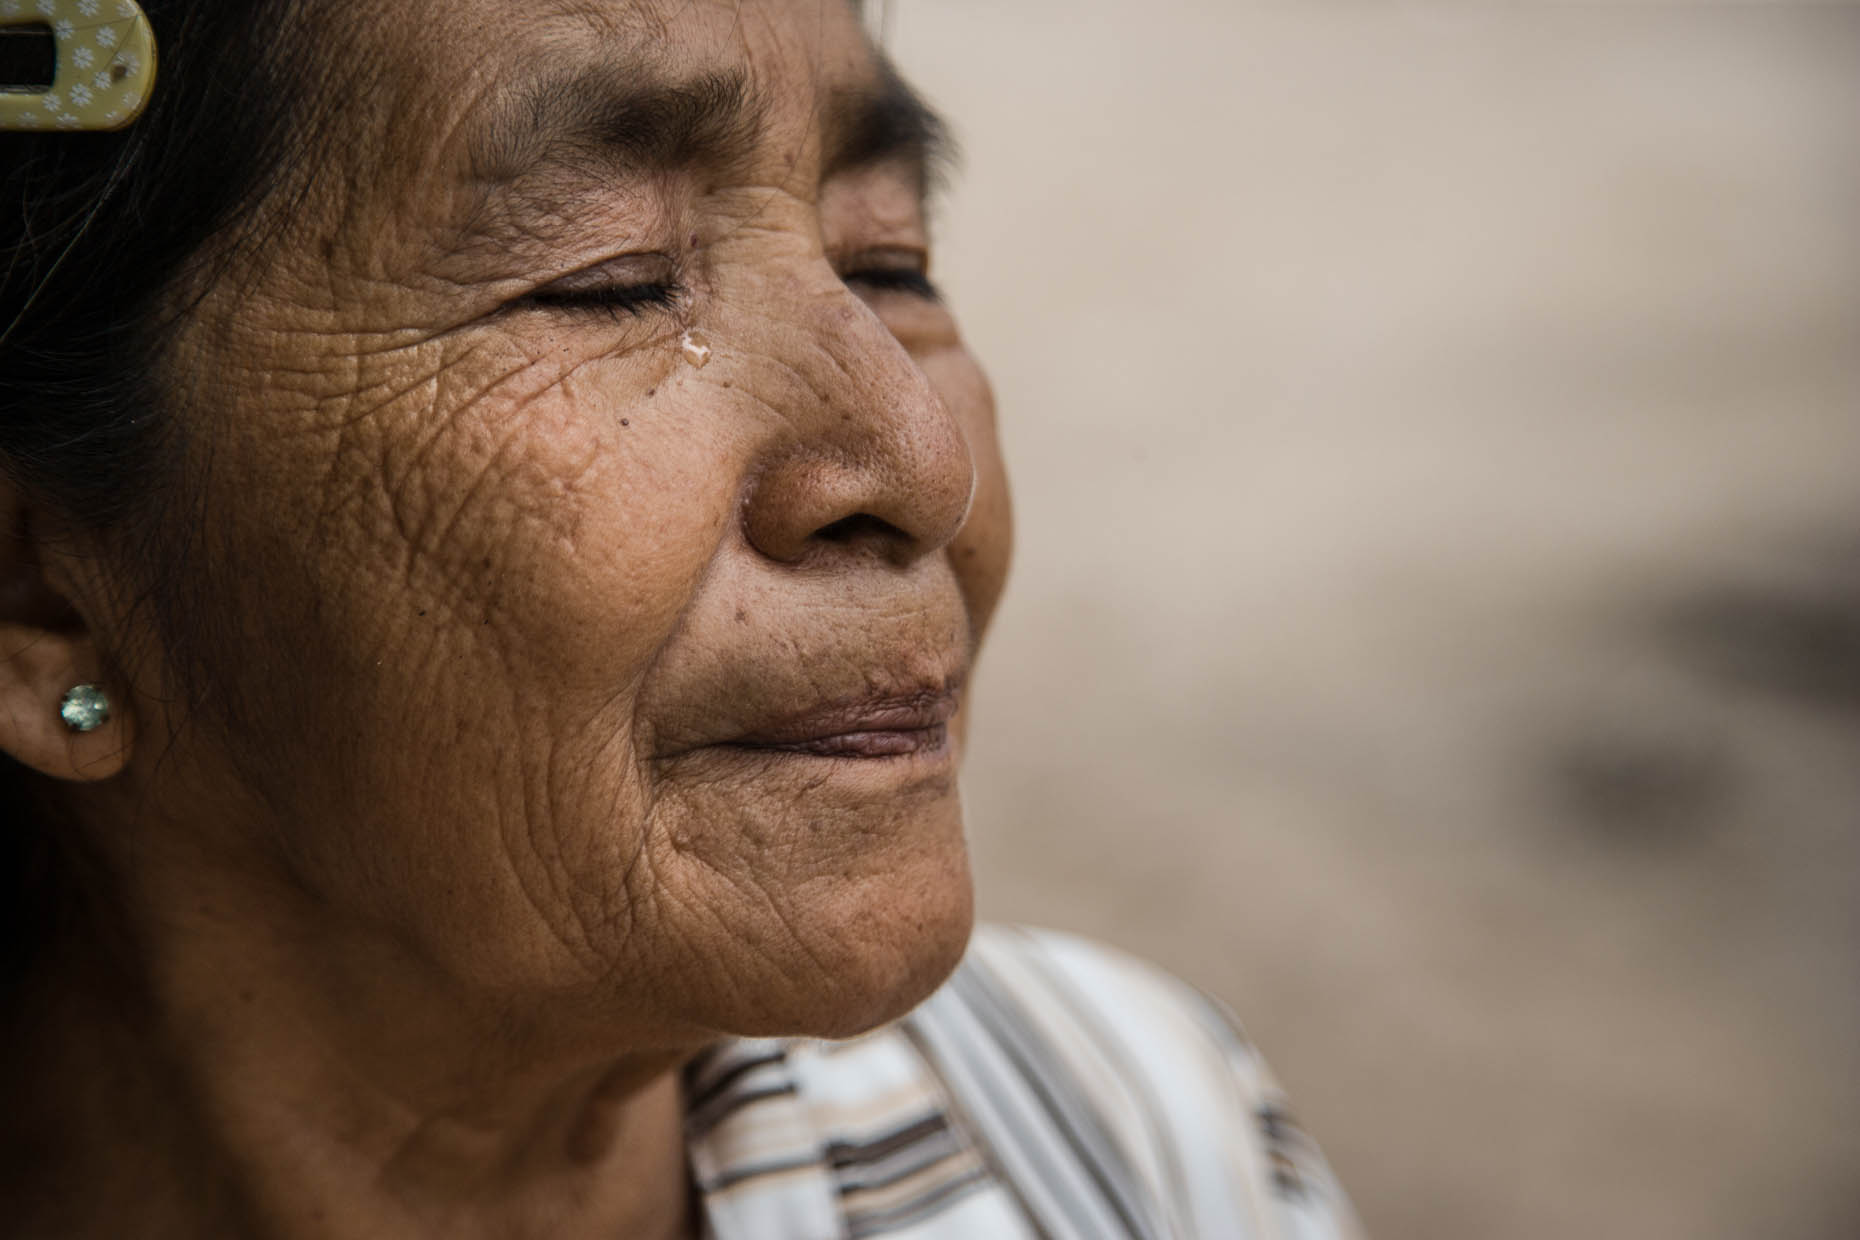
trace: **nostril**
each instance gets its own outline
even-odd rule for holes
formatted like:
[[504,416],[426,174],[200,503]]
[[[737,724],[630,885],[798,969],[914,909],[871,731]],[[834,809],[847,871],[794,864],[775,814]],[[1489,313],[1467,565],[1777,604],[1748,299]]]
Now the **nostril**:
[[859,512],[830,523],[816,532],[816,537],[828,542],[845,545],[867,540],[908,540],[909,536],[894,525],[868,513]]

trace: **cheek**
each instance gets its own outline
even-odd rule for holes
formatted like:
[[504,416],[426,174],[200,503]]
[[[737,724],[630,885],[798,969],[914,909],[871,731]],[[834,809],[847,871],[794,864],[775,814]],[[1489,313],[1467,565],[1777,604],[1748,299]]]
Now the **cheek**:
[[271,402],[272,433],[229,436],[222,476],[242,479],[218,498],[233,540],[221,589],[239,614],[239,650],[220,653],[249,726],[238,729],[235,761],[267,802],[292,807],[292,865],[326,895],[432,932],[475,966],[522,959],[509,976],[537,975],[536,954],[569,942],[587,947],[577,967],[598,967],[625,912],[617,886],[590,880],[625,873],[647,812],[634,743],[635,691],[699,587],[732,519],[740,446],[711,432],[717,420],[679,383],[657,383],[623,358],[571,367],[508,354],[408,363],[368,386],[402,393],[393,400],[290,415]]
[[[349,671],[421,663],[428,647],[491,658],[544,694],[585,685],[605,702],[651,657],[695,588],[731,514],[733,472],[721,458],[729,451],[659,383],[652,365],[612,359],[580,363],[524,356],[507,346],[476,350],[461,360],[403,363],[393,378],[370,386],[404,393],[377,407],[353,400],[338,429],[297,437],[296,449],[259,462],[281,503],[260,518],[257,536],[273,545],[269,558],[297,558],[314,602],[306,613],[299,599],[276,599],[293,627],[313,618],[326,656]],[[303,447],[325,453],[322,467],[307,467]]]

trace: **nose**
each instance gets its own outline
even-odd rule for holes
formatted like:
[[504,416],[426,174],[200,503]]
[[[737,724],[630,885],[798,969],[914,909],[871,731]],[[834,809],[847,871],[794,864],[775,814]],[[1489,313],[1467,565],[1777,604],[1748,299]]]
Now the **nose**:
[[747,540],[762,554],[781,563],[799,563],[838,551],[878,555],[900,568],[951,543],[965,523],[976,487],[976,463],[960,424],[907,351],[873,311],[829,274],[835,291],[810,298],[787,321],[785,359],[796,382],[788,386],[783,431],[764,447],[753,467],[743,517]]

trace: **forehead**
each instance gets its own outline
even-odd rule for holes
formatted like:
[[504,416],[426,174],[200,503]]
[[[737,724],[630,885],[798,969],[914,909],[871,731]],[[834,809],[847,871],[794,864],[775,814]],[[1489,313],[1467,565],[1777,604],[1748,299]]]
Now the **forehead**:
[[[735,157],[726,180],[754,179],[764,184],[817,182],[837,153],[864,142],[863,163],[901,154],[922,194],[943,153],[939,124],[895,77],[869,42],[855,0],[396,0],[345,13],[315,36],[326,64],[309,178],[296,218],[331,246],[338,237],[367,236],[370,250],[385,254],[396,238],[449,251],[473,245],[486,221],[503,219],[510,203],[561,204],[642,168],[614,158],[635,155],[647,166],[678,162],[666,139],[690,132],[704,154]],[[656,150],[612,142],[616,115],[646,132]],[[850,136],[836,121],[851,114],[882,122]],[[658,122],[702,117],[726,122],[695,128]],[[733,99],[743,103],[733,118],[710,106]],[[653,106],[636,107],[643,92]]]
[[745,59],[764,61],[785,55],[817,63],[829,52],[846,68],[870,56],[855,0],[450,0],[396,0],[375,6],[360,22],[366,37],[393,48],[402,64],[424,63],[461,73],[534,58],[616,52],[625,55],[658,55],[667,63]]
[[849,0],[575,0],[571,3],[514,3],[509,0],[399,0],[376,11],[358,37],[357,60],[388,97],[392,145],[428,149],[435,143],[480,145],[507,132],[531,99],[564,83],[691,82],[706,79],[739,82],[761,110],[772,136],[798,137],[817,118],[819,100],[836,92],[871,90],[881,77],[880,63],[864,34],[856,5]]

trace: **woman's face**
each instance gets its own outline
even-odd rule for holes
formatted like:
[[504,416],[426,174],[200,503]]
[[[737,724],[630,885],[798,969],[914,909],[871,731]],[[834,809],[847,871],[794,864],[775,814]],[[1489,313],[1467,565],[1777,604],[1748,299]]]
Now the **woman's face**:
[[191,321],[174,369],[191,461],[205,481],[203,612],[226,619],[205,659],[232,726],[181,727],[150,694],[138,706],[176,739],[154,789],[169,818],[234,864],[262,870],[342,942],[387,939],[469,992],[517,1001],[555,992],[643,1038],[719,1030],[847,1032],[893,1015],[935,985],[965,944],[971,905],[956,778],[959,728],[917,752],[871,758],[750,746],[813,709],[895,698],[931,714],[801,721],[792,736],[922,724],[956,701],[1004,581],[1011,528],[990,392],[949,311],[927,290],[922,118],[873,55],[844,0],[622,0],[520,6],[453,2],[379,5],[332,50],[333,77],[367,84],[337,116],[288,228],[218,282]]

